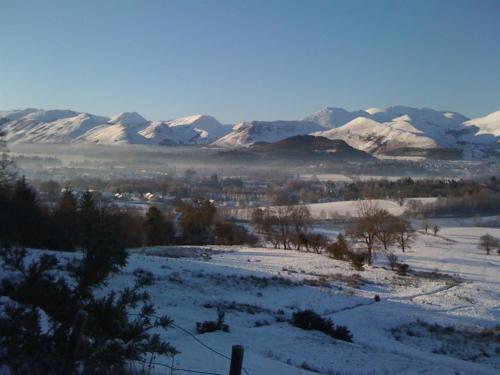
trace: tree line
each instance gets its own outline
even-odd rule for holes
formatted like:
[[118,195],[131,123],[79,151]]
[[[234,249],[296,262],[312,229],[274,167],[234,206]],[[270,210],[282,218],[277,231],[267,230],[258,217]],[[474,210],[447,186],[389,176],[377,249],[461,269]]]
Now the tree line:
[[255,243],[256,239],[243,227],[227,221],[217,214],[217,208],[207,199],[193,199],[179,204],[174,210],[163,211],[152,205],[144,215],[112,205],[101,204],[94,198],[93,193],[87,191],[78,199],[70,189],[66,189],[54,205],[45,205],[39,202],[37,191],[22,177],[11,184],[4,184],[0,189],[0,240],[7,243],[37,248],[72,251],[88,246],[89,234],[96,223],[101,223],[109,234],[114,236],[124,248],[131,247],[182,244],[214,244],[233,245],[247,243]]
[[[271,244],[275,248],[291,249],[309,251],[320,253],[324,252],[338,259],[349,260],[354,259],[358,262],[371,264],[376,251],[380,250],[387,254],[393,254],[392,250],[396,245],[403,253],[411,246],[414,240],[415,232],[408,220],[390,214],[387,210],[379,208],[369,201],[361,201],[358,206],[358,215],[345,233],[338,236],[336,242],[329,241],[325,235],[312,231],[312,216],[306,205],[259,208],[252,210],[251,222],[257,233],[261,235],[264,241]],[[346,236],[355,244],[360,244],[364,251],[355,251],[346,240]]]

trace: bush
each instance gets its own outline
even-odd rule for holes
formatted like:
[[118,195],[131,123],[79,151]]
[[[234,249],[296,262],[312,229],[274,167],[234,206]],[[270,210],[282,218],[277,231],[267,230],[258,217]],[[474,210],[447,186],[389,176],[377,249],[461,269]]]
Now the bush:
[[405,263],[396,263],[396,273],[401,276],[406,276],[409,268],[409,265]]
[[291,324],[299,328],[306,330],[316,330],[324,333],[336,339],[343,340],[343,341],[352,342],[352,336],[350,332],[346,326],[335,326],[333,322],[329,319],[322,318],[321,316],[312,310],[308,309],[294,313],[292,317],[292,321]]
[[326,249],[326,250],[329,255],[335,259],[340,260],[345,260],[349,258],[349,248],[347,243],[345,240],[344,236],[340,233],[339,233],[335,242],[329,245]]
[[351,264],[355,270],[362,271],[364,270],[364,265],[366,258],[366,254],[362,253],[359,253],[351,252],[348,254]]
[[216,244],[223,245],[245,245],[243,244],[253,245],[258,242],[258,238],[250,233],[248,231],[245,227],[238,225],[225,221],[219,221],[214,224],[213,234],[214,238]]
[[228,325],[224,323],[225,313],[222,311],[218,311],[218,317],[216,321],[211,321],[197,322],[196,325],[196,330],[198,334],[210,333],[213,332],[218,331],[220,330],[225,332],[229,332],[229,327]]

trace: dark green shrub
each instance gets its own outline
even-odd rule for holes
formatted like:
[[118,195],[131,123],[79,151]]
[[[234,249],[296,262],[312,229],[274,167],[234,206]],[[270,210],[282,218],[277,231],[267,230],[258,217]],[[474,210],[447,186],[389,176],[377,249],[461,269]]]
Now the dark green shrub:
[[409,265],[405,263],[397,263],[395,269],[397,274],[401,276],[406,276],[409,268]]
[[349,252],[349,259],[354,269],[358,271],[363,271],[364,269],[364,265],[366,258],[366,254],[362,253]]
[[224,323],[225,315],[226,314],[222,311],[218,311],[218,317],[216,321],[210,321],[198,322],[196,323],[196,327],[197,333],[201,334],[214,332],[220,330],[225,332],[229,332],[229,327],[228,325]]
[[346,326],[335,326],[333,322],[329,319],[325,319],[312,310],[308,309],[306,310],[300,311],[293,314],[291,324],[299,328],[306,330],[316,330],[324,333],[334,338],[348,342],[352,342],[352,335]]

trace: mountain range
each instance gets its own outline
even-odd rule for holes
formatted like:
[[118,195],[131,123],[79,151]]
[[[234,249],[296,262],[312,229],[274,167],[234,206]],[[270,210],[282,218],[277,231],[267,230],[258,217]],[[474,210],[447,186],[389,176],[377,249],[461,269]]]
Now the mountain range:
[[0,112],[0,130],[6,132],[8,143],[125,145],[132,144],[160,146],[165,145],[202,145],[224,149],[244,149],[256,144],[273,143],[295,136],[308,134],[332,140],[341,140],[356,149],[375,155],[423,155],[427,152],[446,151],[454,150],[454,155],[469,157],[484,157],[490,155],[497,155],[500,148],[500,110],[480,118],[470,119],[456,112],[401,106],[395,106],[384,109],[372,108],[366,110],[348,111],[344,109],[328,107],[301,120],[293,121],[249,121],[239,123],[233,126],[222,124],[213,117],[206,115],[196,115],[163,121],[149,121],[136,112],[125,112],[111,118],[69,110],[53,110],[27,109]]

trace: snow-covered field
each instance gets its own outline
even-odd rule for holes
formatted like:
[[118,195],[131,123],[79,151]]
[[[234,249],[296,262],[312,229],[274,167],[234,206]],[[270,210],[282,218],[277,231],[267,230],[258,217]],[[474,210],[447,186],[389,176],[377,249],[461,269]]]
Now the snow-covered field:
[[[311,204],[306,205],[310,210],[313,217],[318,218],[329,218],[333,216],[344,216],[353,217],[357,215],[359,205],[361,201],[343,201]],[[405,200],[402,205],[393,200],[387,200],[379,199],[371,200],[371,203],[381,209],[385,209],[394,215],[402,215],[408,207],[408,203],[412,201],[419,201],[426,204],[435,202],[437,198],[430,197],[428,198],[410,198]]]
[[[331,259],[321,255],[267,248],[217,247],[190,247],[134,249],[124,270],[110,280],[108,288],[121,289],[133,283],[133,271],[139,268],[152,272],[155,278],[154,284],[147,288],[160,314],[167,314],[174,319],[177,326],[164,333],[164,337],[182,352],[173,359],[174,367],[218,374],[228,374],[229,361],[197,342],[192,335],[219,353],[229,356],[233,343],[245,346],[244,366],[248,374],[442,374],[498,374],[500,370],[500,343],[491,339],[483,329],[495,330],[496,340],[500,337],[500,256],[483,254],[477,248],[478,237],[487,232],[500,238],[500,229],[464,227],[448,227],[442,229],[438,236],[419,234],[414,246],[405,254],[398,252],[400,260],[410,264],[410,275],[398,276],[386,266],[384,257],[380,255],[373,266],[361,271],[354,271],[348,263]],[[346,325],[353,334],[353,343],[336,340],[320,332],[302,330],[287,323],[294,311],[310,308],[337,324]],[[217,307],[223,308],[230,332],[218,332],[196,335],[196,323],[217,318]],[[155,374],[171,373],[167,368],[156,366]],[[157,362],[172,365],[172,359],[158,357]]]
[[[369,202],[366,200],[354,200],[352,201],[337,201],[320,203],[306,204],[310,211],[313,218],[318,219],[353,218],[357,216],[360,204],[363,202]],[[396,200],[382,199],[377,199],[369,200],[370,204],[379,208],[384,209],[396,216],[402,215],[408,207],[409,202],[414,201],[419,201],[425,204],[436,202],[437,197],[427,197],[423,198],[406,198],[401,206]],[[245,209],[240,209],[235,213],[236,217],[246,220],[250,219],[253,209],[243,208]]]
[[[199,258],[200,250],[185,249],[192,257],[173,258],[133,253],[124,272],[111,280],[110,287],[121,288],[132,282],[132,272],[139,267],[153,272],[157,281],[148,289],[161,312],[175,318],[175,323],[194,334],[196,322],[217,319],[216,305],[225,308],[229,332],[216,332],[197,336],[200,340],[221,353],[229,355],[232,344],[243,344],[246,348],[244,365],[249,374],[308,374],[307,366],[322,374],[496,374],[500,369],[499,342],[490,344],[460,332],[494,327],[500,323],[500,256],[482,254],[477,248],[478,237],[487,232],[500,237],[500,229],[459,227],[443,228],[438,237],[421,234],[410,252],[399,254],[401,260],[408,263],[412,272],[409,276],[398,276],[384,265],[384,256],[379,257],[375,265],[361,272],[353,271],[348,263],[313,254],[263,248],[206,248],[209,256]],[[175,328],[164,334],[183,353],[174,358],[176,367],[227,374],[229,364],[227,360],[203,347],[184,331]],[[354,335],[353,343],[338,341],[319,332],[299,330],[285,321],[295,310],[311,308],[338,324],[347,325]],[[456,327],[450,337],[438,330],[425,329],[422,322]],[[456,344],[468,336],[468,341],[454,347],[449,342]],[[382,298],[380,302],[373,301],[376,294]],[[155,254],[155,249],[149,249],[148,254]]]

